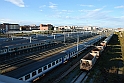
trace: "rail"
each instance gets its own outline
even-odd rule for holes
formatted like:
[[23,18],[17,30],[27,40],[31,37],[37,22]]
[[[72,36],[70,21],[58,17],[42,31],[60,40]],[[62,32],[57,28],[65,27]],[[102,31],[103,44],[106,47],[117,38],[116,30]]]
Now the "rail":
[[[61,47],[60,47],[47,51],[37,54],[34,54],[24,58],[17,59],[12,61],[10,59],[10,61],[6,63],[0,64],[0,69],[2,72],[1,73],[9,72],[10,71],[18,68],[26,65],[33,62],[40,60],[45,58],[56,54],[61,52],[70,48],[72,48],[72,47],[77,45],[76,41],[75,43],[68,44]],[[94,37],[85,39],[82,41],[78,43],[80,44],[84,42],[88,41],[94,38],[99,37],[97,36]],[[58,50],[59,49],[61,50]]]

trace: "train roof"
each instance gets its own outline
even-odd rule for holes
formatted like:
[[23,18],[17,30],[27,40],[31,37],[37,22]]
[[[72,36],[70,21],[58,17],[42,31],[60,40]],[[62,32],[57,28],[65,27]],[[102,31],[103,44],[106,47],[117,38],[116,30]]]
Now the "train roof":
[[25,81],[24,81],[13,78],[7,76],[1,75],[0,76],[0,83],[30,83]]
[[[14,38],[14,40],[12,40],[12,38],[7,39],[6,37],[5,39],[1,39],[0,44],[1,47],[8,46],[13,46],[11,45],[15,46],[16,44],[29,43],[30,43],[30,42],[29,38],[25,39],[26,38]],[[42,37],[32,38],[32,42],[39,41],[43,41],[48,40],[46,41],[51,41],[51,38],[45,36],[44,38],[44,36],[41,38]],[[9,40],[7,41],[1,41],[3,40]]]
[[[46,41],[48,40],[44,40],[34,41],[33,40],[30,44],[29,40],[25,40],[29,42],[21,42],[23,43],[19,42],[21,43],[16,43],[13,45],[4,46],[0,48],[1,49],[8,47],[9,48],[16,48],[22,46],[30,45],[40,43],[45,43],[43,44],[50,42],[50,40]],[[52,40],[51,41],[52,43]]]
[[[39,61],[37,61],[28,65],[22,67],[7,73],[4,74],[11,77],[17,78],[17,79],[27,74],[40,68],[41,67],[42,67],[60,58],[64,56],[65,56],[66,52],[61,52],[61,53],[54,55],[50,57],[48,57]],[[28,71],[25,70],[29,69],[28,70]]]

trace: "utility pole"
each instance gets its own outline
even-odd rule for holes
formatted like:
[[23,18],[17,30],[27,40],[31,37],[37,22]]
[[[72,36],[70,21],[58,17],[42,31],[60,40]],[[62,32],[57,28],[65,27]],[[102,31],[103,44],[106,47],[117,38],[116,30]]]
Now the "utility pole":
[[30,44],[31,42],[31,36],[30,38]]
[[78,52],[78,47],[79,39],[79,35],[77,38],[77,50]]
[[54,38],[55,40],[55,36],[54,34]]
[[64,45],[65,43],[65,32],[64,34]]

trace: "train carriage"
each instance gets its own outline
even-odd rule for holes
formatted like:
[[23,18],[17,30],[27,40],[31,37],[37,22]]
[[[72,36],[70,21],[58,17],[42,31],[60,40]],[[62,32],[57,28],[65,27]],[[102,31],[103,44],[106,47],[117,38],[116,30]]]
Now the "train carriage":
[[95,53],[89,53],[83,57],[80,61],[80,69],[83,70],[90,70],[93,66],[95,64],[97,57],[96,59],[97,54]]
[[[90,70],[93,66],[98,58],[99,58],[100,54],[105,48],[110,40],[112,36],[111,34],[109,37],[108,37],[97,46],[96,45],[95,49],[92,50],[91,53],[89,53],[83,57],[80,61],[80,69],[83,70],[81,69],[86,70]],[[97,39],[98,39],[98,38],[97,37]],[[88,42],[88,44],[89,44],[89,43]]]

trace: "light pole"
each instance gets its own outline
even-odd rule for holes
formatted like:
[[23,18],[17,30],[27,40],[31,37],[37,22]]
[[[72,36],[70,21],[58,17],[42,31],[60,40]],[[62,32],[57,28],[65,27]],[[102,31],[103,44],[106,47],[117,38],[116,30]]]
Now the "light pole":
[[68,36],[69,38],[69,34],[68,32]]
[[64,45],[65,43],[65,32],[64,34]]
[[54,38],[55,40],[55,36],[54,34]]
[[31,42],[31,36],[30,38],[30,44]]
[[11,36],[12,38],[13,41],[13,36]]
[[78,52],[78,47],[79,39],[79,35],[77,35],[77,50]]
[[78,52],[79,48],[78,50],[79,39],[79,35],[77,33],[77,58],[78,56]]

